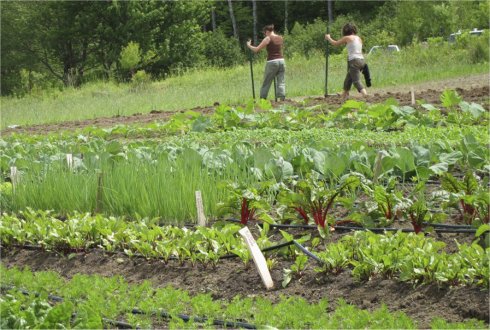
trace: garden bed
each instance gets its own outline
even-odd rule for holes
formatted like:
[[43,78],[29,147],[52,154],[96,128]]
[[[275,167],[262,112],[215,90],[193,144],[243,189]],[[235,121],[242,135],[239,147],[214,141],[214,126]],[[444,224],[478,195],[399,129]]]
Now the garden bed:
[[[348,269],[336,275],[326,275],[315,272],[316,263],[310,259],[300,278],[295,277],[286,287],[282,286],[283,270],[291,267],[293,261],[278,257],[271,273],[276,288],[269,291],[265,290],[259,275],[251,261],[245,265],[240,259],[224,259],[219,261],[216,266],[197,264],[196,266],[171,260],[166,264],[159,260],[134,257],[128,257],[123,254],[111,254],[96,250],[80,253],[65,254],[61,253],[11,247],[2,249],[2,263],[8,267],[28,267],[33,271],[53,271],[68,279],[78,274],[110,276],[119,275],[130,283],[139,283],[148,280],[156,287],[172,286],[187,291],[191,294],[211,293],[213,299],[230,301],[234,296],[249,297],[263,297],[277,302],[281,296],[296,296],[301,297],[312,303],[324,298],[331,302],[329,308],[334,309],[337,301],[341,299],[362,309],[374,310],[385,304],[390,311],[402,311],[417,322],[420,328],[428,328],[432,319],[439,317],[449,322],[459,322],[474,319],[482,320],[487,323],[489,319],[489,300],[488,289],[472,286],[446,286],[414,284],[378,275],[367,281],[358,282],[351,275]],[[439,238],[448,244],[449,249],[458,242],[467,242],[472,239],[466,235],[442,234]],[[333,234],[333,241],[346,234]],[[302,233],[297,230],[296,234]]]

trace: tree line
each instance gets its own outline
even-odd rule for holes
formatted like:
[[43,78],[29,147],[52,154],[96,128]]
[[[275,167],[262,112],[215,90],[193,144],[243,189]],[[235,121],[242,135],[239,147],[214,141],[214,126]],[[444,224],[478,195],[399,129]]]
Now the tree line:
[[328,25],[333,36],[339,36],[341,25],[348,21],[357,23],[366,46],[392,43],[402,46],[432,37],[445,37],[460,29],[489,28],[489,1],[336,1],[332,0],[304,1],[285,0],[281,1],[188,0],[184,1],[110,1],[21,1],[1,2],[1,95],[26,93],[36,86],[79,86],[85,82],[100,79],[114,79],[118,81],[128,81],[134,79],[161,79],[171,74],[179,74],[189,68],[214,66],[225,67],[242,63],[248,58],[244,44],[249,37],[256,44],[262,39],[261,28],[267,24],[274,24],[278,32],[286,36],[286,56],[310,56],[321,53],[326,46],[323,37]]

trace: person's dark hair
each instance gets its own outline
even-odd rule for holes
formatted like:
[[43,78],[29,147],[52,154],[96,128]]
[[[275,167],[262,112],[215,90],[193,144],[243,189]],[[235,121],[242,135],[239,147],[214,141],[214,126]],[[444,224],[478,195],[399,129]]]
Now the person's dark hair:
[[352,23],[347,23],[343,26],[342,31],[342,35],[345,36],[356,34],[357,34],[357,27]]
[[267,25],[263,27],[263,32],[265,33],[267,31],[271,32],[274,31],[274,25],[272,24],[268,25]]

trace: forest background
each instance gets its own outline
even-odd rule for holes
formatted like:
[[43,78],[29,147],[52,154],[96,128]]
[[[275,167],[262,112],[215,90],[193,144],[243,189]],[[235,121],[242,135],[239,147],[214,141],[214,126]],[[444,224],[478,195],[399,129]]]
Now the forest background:
[[[447,43],[448,35],[459,30],[468,31],[475,28],[489,30],[489,1],[276,1],[188,0],[184,1],[21,1],[1,2],[1,94],[21,97],[35,90],[58,89],[78,87],[88,82],[108,80],[118,83],[151,81],[184,74],[189,70],[213,67],[225,68],[244,64],[249,58],[244,44],[250,38],[255,45],[262,39],[261,28],[267,24],[274,24],[278,32],[285,36],[285,58],[325,56],[326,43],[323,38],[328,26],[334,38],[339,38],[342,24],[350,20],[359,26],[365,52],[373,45],[397,44],[401,47],[422,43]],[[457,43],[456,47],[475,47],[474,56],[488,60],[488,36],[479,43]],[[330,48],[331,53],[341,52],[343,48]],[[263,60],[260,56],[254,60]]]

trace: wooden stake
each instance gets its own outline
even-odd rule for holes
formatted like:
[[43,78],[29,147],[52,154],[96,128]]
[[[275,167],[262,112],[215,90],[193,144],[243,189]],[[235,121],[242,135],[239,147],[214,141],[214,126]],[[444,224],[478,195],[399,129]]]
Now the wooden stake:
[[101,212],[102,208],[103,188],[103,174],[101,171],[98,176],[98,182],[96,196],[96,204],[95,211],[94,211],[96,214]]
[[378,178],[382,169],[382,160],[383,156],[381,151],[379,151],[376,156],[374,165],[373,174],[373,183],[377,184],[378,180]]
[[415,106],[415,94],[413,86],[411,89],[411,105],[414,106]]
[[14,191],[19,180],[19,174],[16,166],[12,166],[11,168],[10,166],[10,176],[11,182],[13,189]]
[[197,215],[198,225],[201,226],[207,226],[207,221],[204,212],[203,204],[202,199],[201,191],[195,191],[196,207],[197,211]]
[[248,227],[243,227],[239,232],[242,237],[247,245],[248,248],[253,258],[255,265],[258,270],[262,280],[267,290],[272,289],[274,285],[269,270],[268,270],[266,261],[264,256],[259,248]]
[[71,153],[70,154],[66,154],[66,158],[67,164],[69,169],[72,170],[73,168],[73,157]]

